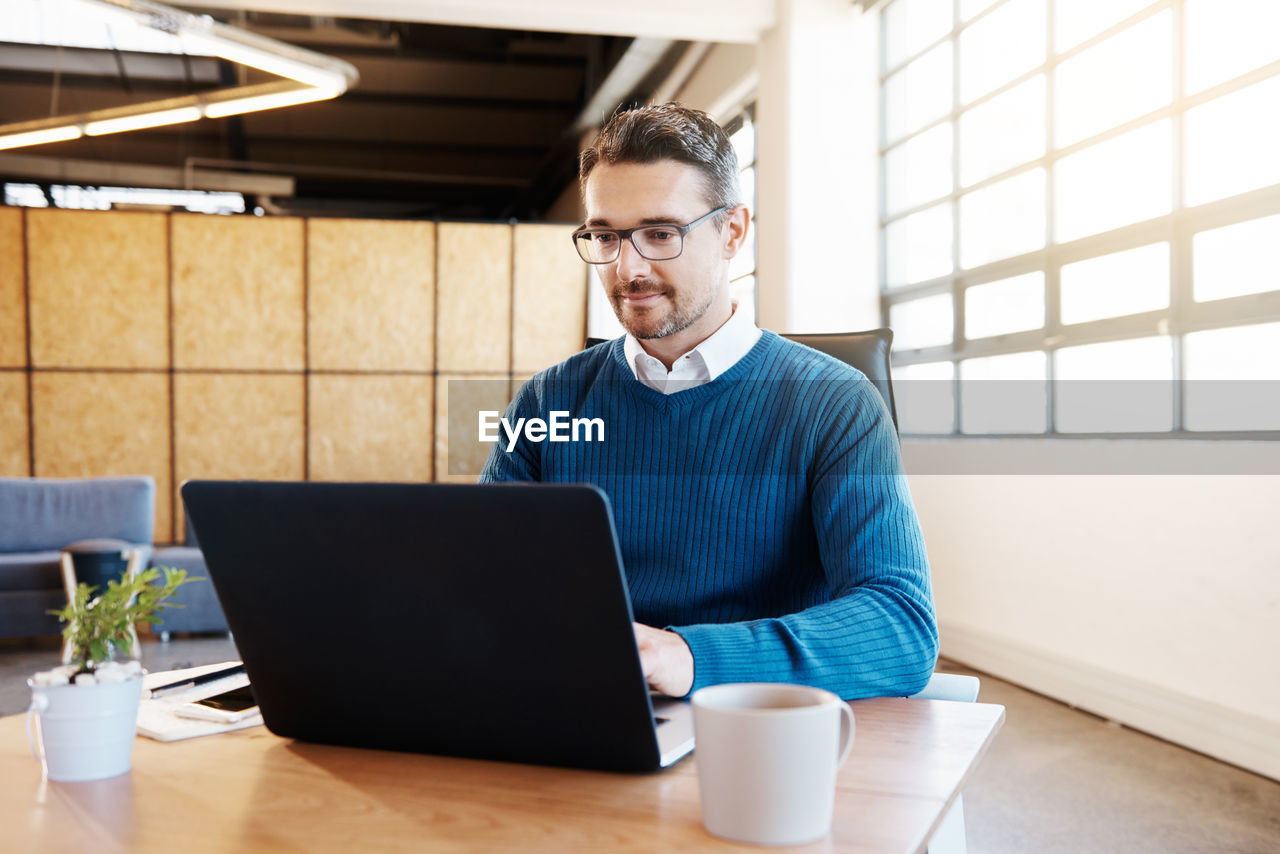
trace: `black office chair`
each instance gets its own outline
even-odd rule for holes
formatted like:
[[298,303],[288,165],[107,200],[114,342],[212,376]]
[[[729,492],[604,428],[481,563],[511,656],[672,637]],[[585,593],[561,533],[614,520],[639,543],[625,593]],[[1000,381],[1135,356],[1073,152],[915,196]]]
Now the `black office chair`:
[[789,334],[784,337],[829,355],[861,371],[872,382],[883,398],[889,410],[896,430],[897,426],[896,409],[890,371],[890,355],[893,333],[888,327],[858,332],[840,333]]
[[[790,334],[785,337],[831,356],[854,367],[866,375],[880,393],[890,412],[896,431],[897,425],[896,409],[890,373],[890,355],[893,333],[890,328],[881,328],[861,332],[841,333]],[[586,338],[586,347],[594,346],[609,340],[600,338]]]

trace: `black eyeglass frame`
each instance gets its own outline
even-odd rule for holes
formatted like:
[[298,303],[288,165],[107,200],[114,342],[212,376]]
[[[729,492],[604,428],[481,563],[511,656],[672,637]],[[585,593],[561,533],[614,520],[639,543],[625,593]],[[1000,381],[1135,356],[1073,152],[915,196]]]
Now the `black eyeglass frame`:
[[[631,242],[633,247],[640,256],[650,261],[665,261],[674,260],[682,255],[687,233],[700,224],[715,215],[731,209],[734,205],[723,205],[684,225],[673,223],[655,223],[639,226],[629,229],[609,229],[584,227],[574,231],[571,237],[576,251],[585,263],[597,265],[616,263],[621,253],[621,241],[625,239]],[[681,241],[680,250],[677,254],[667,258],[652,258],[645,254],[633,238],[634,233],[650,229],[663,229],[670,229],[679,233]],[[602,261],[593,261],[584,257],[578,241],[585,234],[614,234],[618,239],[618,250],[614,258]]]

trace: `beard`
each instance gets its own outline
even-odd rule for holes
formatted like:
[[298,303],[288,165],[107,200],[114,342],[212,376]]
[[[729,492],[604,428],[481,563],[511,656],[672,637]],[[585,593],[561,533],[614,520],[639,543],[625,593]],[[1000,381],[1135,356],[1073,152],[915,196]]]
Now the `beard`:
[[[660,339],[683,331],[703,316],[714,301],[715,291],[710,289],[705,295],[695,293],[682,298],[679,294],[658,282],[647,280],[636,280],[619,285],[610,293],[610,300],[616,315],[626,331],[639,340]],[[664,294],[666,304],[638,309],[630,308],[624,298],[649,294]]]

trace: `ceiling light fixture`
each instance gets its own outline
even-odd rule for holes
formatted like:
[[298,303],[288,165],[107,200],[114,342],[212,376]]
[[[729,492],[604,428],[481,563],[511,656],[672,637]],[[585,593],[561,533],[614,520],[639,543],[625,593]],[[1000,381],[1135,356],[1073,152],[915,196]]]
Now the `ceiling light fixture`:
[[41,120],[0,125],[0,150],[139,129],[196,121],[203,116],[215,118],[330,99],[343,93],[359,79],[356,69],[346,62],[216,22],[207,16],[198,16],[145,0],[76,0],[115,22],[123,20],[177,36],[193,48],[285,78],[277,83],[238,86],[211,92]]
[[45,128],[37,130],[0,135],[0,149],[4,149],[46,143],[71,140],[78,138],[82,135],[81,127],[64,125]]
[[93,136],[163,126],[197,120],[201,118],[202,110],[197,105],[153,112],[141,113],[93,121],[86,121],[83,126],[85,134]]

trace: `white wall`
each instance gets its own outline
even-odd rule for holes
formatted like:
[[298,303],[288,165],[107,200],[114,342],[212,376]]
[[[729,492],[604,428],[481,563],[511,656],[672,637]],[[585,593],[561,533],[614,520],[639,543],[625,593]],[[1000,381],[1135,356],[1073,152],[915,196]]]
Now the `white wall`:
[[[1280,449],[1268,448],[1264,475],[1095,474],[911,475],[910,481],[929,549],[944,655],[1086,709],[1275,778],[1280,778],[1280,664],[1280,475],[1274,474]],[[902,443],[909,470],[926,454],[963,453],[962,440],[908,441]],[[1045,455],[1088,453],[1070,441],[1041,440]]]

